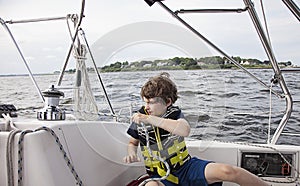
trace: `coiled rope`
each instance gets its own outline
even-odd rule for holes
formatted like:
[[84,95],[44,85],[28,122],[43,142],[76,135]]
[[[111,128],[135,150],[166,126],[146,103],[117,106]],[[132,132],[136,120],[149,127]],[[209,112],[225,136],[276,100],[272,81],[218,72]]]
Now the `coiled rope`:
[[10,114],[4,115],[6,114],[2,114],[2,115],[5,120],[5,127],[4,131],[9,131],[8,140],[7,138],[6,152],[7,174],[8,186],[13,186],[14,184],[14,179],[13,162],[13,148],[14,138],[16,134],[21,132],[21,130],[17,129],[17,128],[14,124],[12,118],[8,115]]
[[7,141],[6,157],[7,161],[7,172],[8,186],[13,186],[14,184],[14,177],[13,160],[13,147],[14,139],[15,135],[21,132],[21,130],[12,130],[14,131],[10,131]]
[[63,157],[67,165],[75,179],[78,185],[83,186],[83,183],[70,160],[65,150],[58,137],[53,130],[47,127],[43,126],[35,130],[25,130],[21,132],[20,137],[18,143],[18,149],[19,147],[18,154],[18,186],[22,186],[23,184],[23,159],[24,153],[23,155],[24,143],[24,138],[26,134],[40,131],[44,130],[51,134],[54,138],[56,143],[58,146],[60,151],[63,155]]

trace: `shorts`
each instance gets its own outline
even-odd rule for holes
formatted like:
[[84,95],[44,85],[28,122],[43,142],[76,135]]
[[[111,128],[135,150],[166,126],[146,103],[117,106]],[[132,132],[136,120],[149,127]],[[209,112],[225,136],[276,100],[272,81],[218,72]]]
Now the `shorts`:
[[[202,160],[195,157],[193,157],[188,161],[178,170],[172,173],[174,176],[178,177],[179,181],[179,185],[166,180],[160,181],[166,186],[174,186],[178,185],[185,186],[221,186],[222,182],[215,183],[208,185],[204,173],[205,168],[207,164],[211,163],[211,161]],[[160,177],[161,176],[155,175],[150,176],[154,178]]]

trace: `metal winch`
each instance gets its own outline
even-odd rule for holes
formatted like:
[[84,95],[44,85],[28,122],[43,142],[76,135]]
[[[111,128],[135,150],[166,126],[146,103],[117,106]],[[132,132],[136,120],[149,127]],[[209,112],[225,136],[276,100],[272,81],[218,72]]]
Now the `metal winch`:
[[54,85],[52,85],[49,89],[42,92],[45,100],[44,104],[44,108],[37,112],[37,119],[40,120],[65,120],[65,111],[59,108],[59,99],[64,96],[64,93],[54,88]]

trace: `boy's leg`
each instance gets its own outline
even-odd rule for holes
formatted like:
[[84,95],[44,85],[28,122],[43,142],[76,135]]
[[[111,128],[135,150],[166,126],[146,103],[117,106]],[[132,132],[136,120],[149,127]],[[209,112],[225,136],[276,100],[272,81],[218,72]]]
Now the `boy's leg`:
[[164,184],[158,181],[152,181],[148,182],[145,186],[164,186]]
[[258,177],[242,168],[225,164],[219,163],[208,163],[205,169],[205,175],[206,179],[209,184],[216,182],[227,181],[236,183],[242,186],[254,186],[252,185],[259,186],[268,186],[268,184],[263,181]]

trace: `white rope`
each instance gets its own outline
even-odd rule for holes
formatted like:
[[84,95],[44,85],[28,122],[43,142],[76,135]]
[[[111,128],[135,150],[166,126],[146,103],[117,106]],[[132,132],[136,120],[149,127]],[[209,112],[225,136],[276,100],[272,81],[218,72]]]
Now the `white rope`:
[[13,149],[14,145],[13,147],[15,136],[15,135],[21,132],[21,130],[14,130],[10,132],[7,141],[6,152],[7,168],[7,172],[8,186],[14,186],[14,169],[13,162],[14,156],[13,151],[14,153]]
[[6,114],[2,114],[2,115],[5,120],[5,131],[10,131],[7,139],[6,148],[6,156],[7,174],[8,186],[14,186],[14,179],[13,154],[13,150],[14,138],[16,134],[21,132],[14,124],[13,120],[12,119],[9,115],[10,114],[4,115]]
[[[81,50],[79,53],[77,50],[73,50],[77,53],[74,54],[77,59],[76,70],[76,77],[80,76],[80,78],[76,81],[80,81],[79,85],[76,85],[82,87],[81,88],[76,89],[74,93],[74,108],[76,115],[77,118],[78,116],[78,119],[83,119],[88,120],[86,119],[92,120],[91,115],[87,116],[82,112],[82,111],[94,113],[98,113],[98,108],[92,91],[90,82],[88,74],[85,63],[86,48],[82,45],[79,47]],[[97,119],[97,117],[96,117],[92,119]]]
[[166,179],[170,174],[170,167],[169,165],[162,157],[154,155],[152,152],[151,147],[150,149],[150,144],[149,135],[146,127],[144,123],[141,123],[141,124],[143,127],[145,132],[146,140],[146,146],[148,150],[151,157],[153,157],[153,158],[158,160],[164,164],[167,170],[166,174],[163,176],[159,178],[149,178],[145,180],[141,183],[140,182],[139,186],[143,186],[147,183],[151,181],[161,181]]

